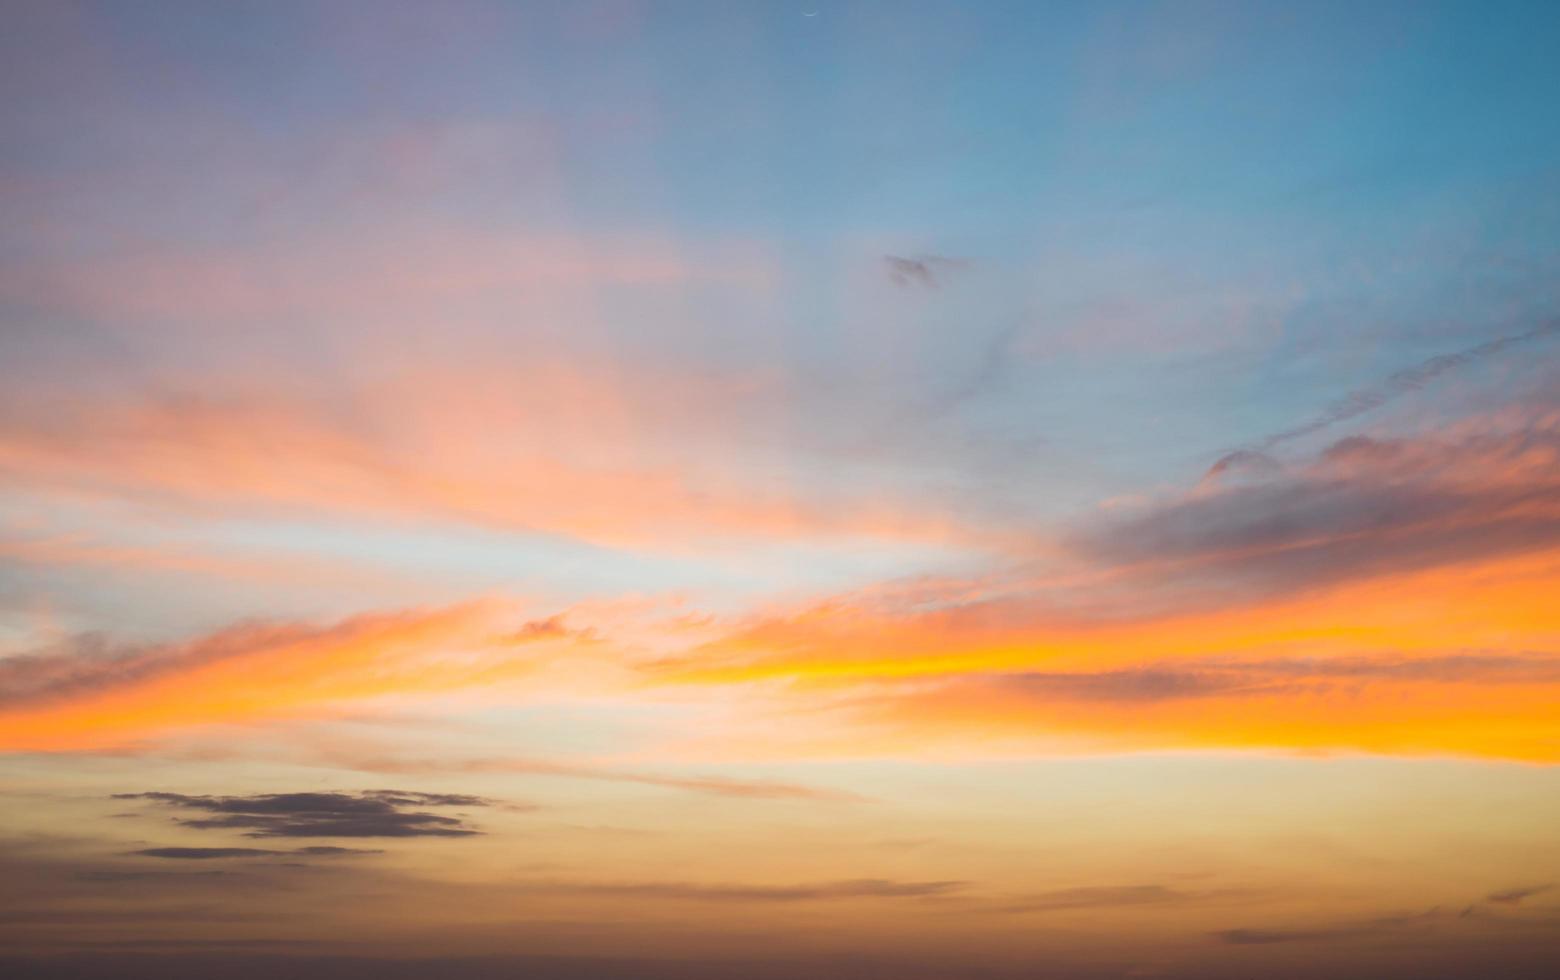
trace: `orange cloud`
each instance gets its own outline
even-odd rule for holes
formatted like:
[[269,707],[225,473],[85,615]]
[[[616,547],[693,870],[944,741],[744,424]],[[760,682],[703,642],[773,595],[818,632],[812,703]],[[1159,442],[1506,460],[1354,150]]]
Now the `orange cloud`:
[[[511,615],[494,603],[474,603],[451,608],[359,617],[325,628],[263,625],[240,626],[188,644],[117,652],[93,648],[8,658],[0,683],[7,696],[0,704],[0,746],[9,751],[66,751],[117,746],[189,727],[323,714],[354,702],[399,694],[429,696],[513,680],[532,673],[543,659],[533,646],[504,638]],[[573,642],[569,637],[535,642]]]
[[584,624],[540,620],[523,627],[494,605],[371,617],[295,635],[237,633],[212,639],[222,656],[153,657],[124,684],[71,688],[56,702],[25,700],[0,713],[0,746],[65,748],[107,744],[197,724],[324,713],[343,703],[386,696],[427,697],[493,685],[501,698],[540,661],[515,647],[565,643],[592,653],[567,662],[570,689],[615,697],[683,699],[712,709],[696,739],[734,754],[915,753],[932,745],[1024,751],[1193,748],[1443,753],[1560,762],[1560,606],[1560,544],[1553,497],[1554,426],[1547,421],[1518,436],[1488,433],[1415,444],[1341,442],[1313,464],[1263,477],[1268,483],[1203,487],[1077,537],[1075,575],[1018,575],[883,588],[740,622],[654,608],[593,613]]
[[1136,668],[1112,672],[1019,673],[914,684],[868,697],[852,707],[856,722],[887,727],[930,743],[1002,745],[1012,752],[1041,743],[1053,750],[1094,751],[1192,749],[1357,752],[1405,755],[1450,754],[1538,762],[1560,762],[1560,656],[1458,654],[1400,659],[1331,657]]
[[912,747],[1004,744],[1005,751],[1198,748],[1448,753],[1560,762],[1560,467],[1560,420],[1550,414],[1502,427],[1485,421],[1416,441],[1343,440],[1308,465],[1262,471],[1256,480],[1208,484],[1073,536],[1073,572],[946,584],[920,593],[866,593],[756,620],[654,670],[668,684],[747,685],[785,692],[779,714],[809,703],[827,706],[812,740],[827,751],[902,752]]
[[[358,618],[329,628],[240,627],[191,644],[126,653],[98,650],[10,659],[0,677],[0,749],[65,751],[122,745],[199,726],[326,716],[370,699],[432,699],[465,692],[505,702],[561,682],[591,698],[670,699],[721,707],[704,714],[691,750],[774,758],[925,753],[1191,749],[1342,750],[1404,754],[1448,753],[1547,762],[1560,760],[1560,620],[1548,599],[1560,589],[1560,561],[1527,558],[1348,585],[1321,595],[1132,622],[991,627],[949,613],[898,617],[838,603],[689,648],[720,624],[664,621],[638,642],[632,622],[561,628],[552,619],[518,623],[512,610],[495,603]],[[646,661],[652,643],[670,653]]]

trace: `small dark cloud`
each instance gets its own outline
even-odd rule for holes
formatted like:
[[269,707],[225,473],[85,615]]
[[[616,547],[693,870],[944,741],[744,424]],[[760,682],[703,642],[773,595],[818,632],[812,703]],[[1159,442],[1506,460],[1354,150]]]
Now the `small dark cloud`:
[[103,949],[189,950],[267,948],[307,949],[312,947],[327,946],[336,947],[349,944],[334,940],[259,938],[227,939],[168,939],[124,938],[73,943],[72,945],[84,948]]
[[1497,904],[1516,905],[1533,896],[1550,891],[1555,887],[1552,883],[1542,885],[1512,888],[1494,892],[1486,896],[1486,901]]
[[1195,900],[1198,896],[1154,884],[1146,885],[1084,887],[1055,890],[1032,895],[1000,909],[1009,912],[1033,912],[1175,904]]
[[1266,945],[1282,943],[1316,941],[1349,936],[1358,934],[1349,930],[1270,930],[1237,928],[1218,932],[1214,934],[1219,941],[1229,945]]
[[967,261],[938,255],[924,254],[911,257],[885,255],[884,259],[890,277],[895,284],[903,287],[916,286],[927,288],[938,288],[947,276],[967,267]]
[[134,856],[192,860],[239,858],[289,857],[303,856],[312,857],[325,857],[382,854],[381,850],[323,846],[314,846],[287,850],[238,847],[162,847],[137,850],[129,853]]
[[252,838],[344,837],[465,837],[481,833],[467,825],[463,817],[447,816],[410,808],[487,806],[492,802],[481,797],[459,794],[437,794],[391,790],[377,790],[358,793],[312,792],[220,797],[158,792],[115,795],[115,799],[146,799],[185,810],[213,814],[208,816],[178,818],[179,824],[194,829],[235,829]]
[[1280,471],[1283,467],[1272,457],[1264,453],[1246,449],[1240,449],[1228,453],[1215,462],[1204,475],[1204,481],[1212,481],[1240,476],[1270,476]]
[[0,910],[0,926],[72,926],[87,929],[120,923],[137,925],[199,922],[254,922],[261,917],[230,911],[214,904],[176,906],[149,904],[141,907],[89,905],[76,904],[71,907],[45,908],[23,908]]
[[1323,927],[1289,930],[1240,928],[1220,931],[1213,934],[1215,939],[1227,945],[1268,945],[1291,943],[1319,942],[1365,938],[1429,926],[1442,916],[1438,907],[1422,913],[1383,917],[1359,922],[1343,923]]
[[595,632],[589,629],[573,629],[567,626],[563,615],[559,614],[546,618],[529,621],[502,639],[508,643],[520,644],[559,639],[570,638],[587,641],[597,638]]
[[288,852],[277,850],[237,847],[157,847],[128,852],[132,855],[169,859],[191,860],[274,857]]

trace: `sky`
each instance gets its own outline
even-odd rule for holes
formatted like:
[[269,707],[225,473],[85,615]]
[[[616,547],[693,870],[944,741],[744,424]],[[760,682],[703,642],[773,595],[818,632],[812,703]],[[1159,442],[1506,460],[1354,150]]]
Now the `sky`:
[[17,977],[875,978],[1539,977],[1560,957],[1560,60],[1560,6],[1551,3],[815,2],[0,1],[0,968]]

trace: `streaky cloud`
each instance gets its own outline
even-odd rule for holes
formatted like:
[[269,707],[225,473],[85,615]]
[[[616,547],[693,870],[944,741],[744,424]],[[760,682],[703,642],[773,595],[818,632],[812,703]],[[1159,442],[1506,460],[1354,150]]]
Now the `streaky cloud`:
[[1485,900],[1492,903],[1507,905],[1518,905],[1527,899],[1553,890],[1555,886],[1552,883],[1534,886],[1520,887],[1500,890],[1487,895]]
[[706,902],[774,902],[781,903],[864,898],[934,898],[948,896],[965,888],[968,883],[961,881],[900,881],[872,878],[796,885],[694,884],[682,882],[574,882],[554,881],[525,883],[517,886],[517,890],[525,893],[550,895],[661,899]]
[[1432,357],[1412,367],[1398,371],[1375,386],[1355,390],[1332,404],[1310,420],[1295,427],[1268,435],[1253,446],[1232,451],[1217,461],[1209,471],[1210,476],[1228,468],[1234,461],[1269,451],[1279,446],[1365,414],[1396,399],[1419,390],[1442,376],[1523,345],[1543,341],[1560,332],[1560,319],[1550,319],[1524,332],[1499,337],[1459,351]]

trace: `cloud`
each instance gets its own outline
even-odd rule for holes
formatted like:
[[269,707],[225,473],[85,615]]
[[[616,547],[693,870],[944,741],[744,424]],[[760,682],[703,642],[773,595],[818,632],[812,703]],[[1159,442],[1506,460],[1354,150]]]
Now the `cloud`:
[[793,902],[861,898],[931,898],[947,896],[966,887],[968,883],[960,881],[898,881],[883,879],[853,879],[823,883],[775,886],[766,885],[724,884],[707,885],[671,882],[587,883],[549,881],[519,884],[516,889],[522,893],[567,896],[589,896],[660,899],[711,902]]
[[[381,850],[323,846],[314,846],[285,850],[237,847],[162,847],[142,849],[130,852],[130,855],[182,860],[194,860],[291,856],[328,857],[383,854]],[[132,876],[146,877],[149,873],[125,872],[93,872],[88,874],[107,875],[90,880],[127,880]]]
[[[325,626],[246,624],[189,643],[116,651],[104,644],[88,644],[25,657],[8,673],[0,665],[0,749],[53,751],[121,746],[157,734],[201,725],[231,724],[278,715],[296,715],[301,709],[330,710],[352,700],[408,691],[429,693],[532,676],[543,657],[516,655],[513,645],[499,642],[514,612],[496,601],[453,606],[358,616]],[[468,654],[457,661],[449,656],[456,650]]]
[[1518,905],[1526,899],[1552,890],[1555,886],[1551,884],[1546,884],[1535,886],[1521,887],[1506,889],[1491,893],[1484,899],[1488,902],[1506,905]]
[[945,276],[966,268],[968,264],[966,260],[936,255],[924,254],[912,257],[885,255],[884,259],[890,278],[895,284],[903,287],[916,286],[927,288],[935,288],[941,285]]
[[132,855],[169,859],[188,860],[273,857],[282,855],[288,852],[275,850],[238,847],[157,847],[128,852]]
[[[1391,401],[1420,389],[1443,375],[1497,355],[1511,348],[1544,340],[1560,332],[1560,320],[1550,320],[1522,333],[1497,338],[1460,351],[1430,358],[1413,367],[1395,373],[1375,386],[1356,390],[1330,405],[1310,420],[1296,427],[1269,435],[1252,448],[1259,452],[1270,450],[1282,444],[1314,433],[1365,414]],[[1214,465],[1215,470],[1239,454],[1251,450],[1236,450]]]
[[873,738],[891,750],[914,745],[921,753],[940,743],[966,745],[973,741],[1010,751],[1074,752],[1225,749],[1316,752],[1345,751],[1403,755],[1450,754],[1553,762],[1554,698],[1560,694],[1560,654],[1429,653],[1261,658],[1259,650],[1242,659],[1209,657],[1103,670],[950,672],[931,676],[863,678],[839,696],[837,713],[843,724],[842,744]]
[[524,643],[563,638],[578,634],[565,625],[565,618],[561,613],[547,618],[527,621],[507,638],[511,643]]
[[[179,824],[194,829],[239,829],[252,838],[343,837],[465,837],[480,834],[461,818],[403,808],[408,807],[481,807],[492,802],[479,797],[453,794],[433,794],[383,790],[353,794],[336,792],[267,794],[244,797],[191,796],[177,793],[155,792],[115,795],[115,799],[146,799],[181,809],[211,813],[219,816],[178,819]],[[351,852],[345,848],[311,847],[294,853],[319,855]]]
[[1101,511],[1027,566],[1003,573],[841,595],[743,620],[690,653],[646,667],[663,684],[736,685],[786,681],[791,687],[770,690],[775,708],[744,749],[777,754],[776,737],[803,709],[817,723],[794,738],[797,752],[914,755],[939,742],[955,752],[977,743],[997,753],[1229,749],[1465,756],[1554,761],[1560,664],[1549,613],[1560,567],[1560,414],[1545,405],[1523,404],[1406,439],[1341,439],[1313,458],[1286,466],[1248,467],[1249,480],[1221,480]]
[[[231,872],[217,870],[190,872],[97,869],[78,872],[72,876],[77,880],[99,884],[161,882],[184,880],[204,880],[233,877]],[[131,852],[135,854],[145,856],[142,852]]]
[[1410,439],[1375,439],[1357,436],[1337,441],[1312,460],[1292,468],[1249,464],[1250,455],[1226,458],[1209,473],[1216,478],[1240,468],[1248,478],[1238,482],[1206,481],[1194,491],[1160,500],[1074,535],[1072,545],[1087,559],[1119,565],[1147,565],[1191,582],[1215,580],[1235,588],[1301,588],[1406,569],[1420,569],[1560,546],[1560,414],[1536,408],[1505,417],[1471,421],[1444,432]]
[[1297,658],[1239,661],[1213,659],[1094,672],[1024,672],[965,678],[966,682],[989,684],[1038,699],[1115,702],[1150,702],[1212,697],[1289,695],[1318,682],[1360,681],[1398,681],[1455,685],[1528,684],[1560,684],[1560,654],[1455,654],[1409,657],[1379,656]]
[[358,771],[410,775],[424,775],[455,772],[470,773],[506,773],[645,785],[739,799],[833,802],[864,802],[867,797],[848,791],[774,780],[748,779],[709,775],[674,775],[508,756],[495,758],[462,758],[456,757],[422,758],[377,753],[349,752],[327,746],[321,748],[321,758],[328,764]]
[[1272,457],[1264,453],[1252,450],[1242,449],[1228,453],[1213,464],[1204,475],[1204,483],[1237,475],[1253,476],[1258,475],[1270,476],[1282,470],[1282,466]]
[[41,651],[0,658],[0,708],[88,695],[103,690],[142,682],[170,672],[301,640],[309,631],[297,626],[246,624],[232,627],[189,643],[156,646],[114,647],[98,634],[85,634]]
[[1135,885],[1131,886],[1101,886],[1060,889],[1027,896],[1017,902],[1004,906],[1001,911],[1018,913],[1056,911],[1176,904],[1195,900],[1198,896],[1159,885]]
[[1310,929],[1278,930],[1241,928],[1220,931],[1213,934],[1218,941],[1227,945],[1265,945],[1318,942],[1364,938],[1428,927],[1441,917],[1440,909],[1431,909],[1423,913],[1384,917],[1363,921]]
[[603,770],[578,773],[588,777],[645,784],[728,797],[775,800],[804,800],[846,802],[857,802],[868,799],[862,795],[843,790],[820,788],[793,783],[765,780],[752,780],[713,776],[691,776],[683,777]]

